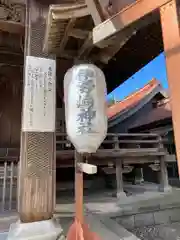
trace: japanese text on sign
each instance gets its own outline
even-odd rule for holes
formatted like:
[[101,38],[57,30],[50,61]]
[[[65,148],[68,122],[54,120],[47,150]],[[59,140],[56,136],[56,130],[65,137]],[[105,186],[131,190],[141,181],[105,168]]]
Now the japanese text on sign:
[[47,131],[55,131],[55,94],[56,90],[55,77],[55,70],[56,68],[54,60],[34,57],[30,56],[27,56],[26,61],[25,75],[24,90],[24,97],[23,122],[22,131],[39,131],[43,132]]

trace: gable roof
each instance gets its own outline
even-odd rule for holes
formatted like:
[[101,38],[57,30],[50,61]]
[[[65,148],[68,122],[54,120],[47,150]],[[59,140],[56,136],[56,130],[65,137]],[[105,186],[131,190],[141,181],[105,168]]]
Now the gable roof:
[[119,113],[128,108],[128,109],[132,107],[141,100],[147,95],[152,92],[153,89],[157,88],[157,86],[160,86],[159,80],[158,82],[154,77],[151,81],[142,88],[130,95],[121,101],[117,103],[116,103],[109,107],[107,112],[108,116],[109,119],[115,116]]
[[172,118],[172,114],[170,102],[170,98],[166,98],[165,100],[158,105],[157,106],[157,107],[153,109],[146,115],[142,117],[132,125],[131,125],[130,129],[140,128],[141,127],[146,126],[153,123],[157,123],[158,122],[166,119],[170,119]]
[[154,78],[151,81],[142,88],[132,94],[121,101],[116,103],[109,107],[107,113],[109,122],[108,126],[111,127],[115,125],[124,120],[132,115],[140,109],[146,104],[154,97],[158,94],[162,94],[162,98],[166,98],[167,96],[166,92],[163,90],[162,86],[158,80]]

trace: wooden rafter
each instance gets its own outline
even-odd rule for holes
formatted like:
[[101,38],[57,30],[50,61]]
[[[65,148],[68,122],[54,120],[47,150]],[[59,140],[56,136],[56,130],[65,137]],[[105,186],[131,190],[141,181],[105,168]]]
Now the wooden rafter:
[[[74,60],[84,60],[89,59],[94,62],[100,62],[106,65],[110,59],[114,57],[121,47],[141,28],[149,24],[153,21],[157,21],[158,14],[153,14],[153,17],[148,15],[147,18],[139,20],[140,21],[134,23],[130,26],[126,28],[109,38],[105,41],[102,41],[100,45],[93,45],[92,30],[94,25],[89,11],[85,4],[70,4],[66,5],[62,4],[60,5],[53,5],[50,7],[48,20],[47,25],[45,43],[46,49],[48,49],[48,52],[56,54],[62,58]],[[141,2],[147,1],[149,0],[141,0]],[[106,5],[106,2],[102,3]],[[164,0],[158,0],[161,1],[166,1]],[[105,33],[107,30],[105,28]]]
[[117,33],[143,17],[146,15],[159,8],[170,1],[171,0],[137,0],[136,2],[130,5],[122,10],[118,13],[102,23],[97,26],[93,29],[93,43],[99,45],[103,41]]
[[61,57],[67,59],[71,59],[71,60],[75,58],[76,58],[76,51],[74,50],[65,50],[67,51],[62,51],[60,55]]
[[86,39],[88,36],[90,32],[91,31],[79,29],[78,28],[74,28],[72,29],[71,30],[68,35],[72,37],[82,39]]
[[[77,59],[80,59],[83,55],[83,58],[87,57],[88,53],[92,50],[93,46],[92,38],[92,34],[90,33],[88,37],[85,41],[84,43],[80,49],[77,55]],[[84,55],[85,54],[87,55]]]
[[89,13],[89,11],[86,4],[62,4],[60,5],[51,5],[50,10],[52,13],[52,17],[54,20],[58,19],[67,19],[83,17],[88,15]]
[[[91,51],[94,47],[92,40],[92,31],[89,30],[89,28],[86,28],[86,25],[79,25],[78,23],[79,19],[83,19],[85,13],[86,11],[87,22],[88,20],[88,15],[91,21],[89,13],[87,14],[86,10],[84,12],[82,16],[82,9],[88,9],[87,6],[85,8],[84,4],[70,5],[66,5],[52,5],[49,10],[46,33],[45,40],[45,50],[52,52],[53,48],[57,49],[56,51],[57,55],[63,58],[77,60],[90,58],[89,59],[93,58],[97,62],[97,56],[91,56]],[[116,47],[111,47],[110,51],[103,56],[103,53],[100,53],[100,59],[103,63],[107,63],[113,54],[114,55],[119,49],[116,43],[115,45],[113,40],[110,45]],[[71,41],[71,36],[74,40],[80,43],[81,47],[76,50],[67,49],[66,46],[69,41]],[[68,15],[79,16],[76,18],[66,18],[70,16]],[[66,15],[66,17],[60,18],[63,16],[59,16],[61,12]],[[83,40],[85,43],[81,44]],[[104,50],[99,49],[100,52]],[[55,45],[51,45],[52,42]],[[52,36],[49,38],[50,34]],[[77,22],[77,27],[76,25]]]
[[70,19],[69,23],[68,23],[66,28],[65,31],[64,35],[60,43],[59,52],[61,53],[64,49],[64,48],[67,43],[69,37],[69,33],[72,29],[75,22],[75,19],[73,18],[71,19]]

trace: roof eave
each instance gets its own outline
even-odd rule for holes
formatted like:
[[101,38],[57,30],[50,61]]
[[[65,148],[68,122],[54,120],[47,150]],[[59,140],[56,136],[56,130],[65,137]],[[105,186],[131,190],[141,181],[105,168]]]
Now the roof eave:
[[163,95],[164,98],[164,93],[161,93],[162,87],[160,84],[156,84],[158,85],[149,93],[142,99],[136,104],[132,106],[126,110],[119,113],[112,117],[113,118],[108,119],[108,126],[109,128],[112,127],[117,124],[121,122],[131,116],[140,109],[146,104],[159,92]]

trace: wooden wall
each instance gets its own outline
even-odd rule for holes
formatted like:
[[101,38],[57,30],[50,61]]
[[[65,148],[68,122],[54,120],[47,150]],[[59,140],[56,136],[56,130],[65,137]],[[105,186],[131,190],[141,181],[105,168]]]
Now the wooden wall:
[[[22,99],[23,67],[15,66],[9,66],[3,65],[5,66],[0,66],[0,147],[19,147],[20,145],[21,116]],[[63,97],[63,81],[64,75],[68,68],[72,67],[71,61],[59,60],[57,62],[57,108],[58,108],[57,113],[57,128],[60,128],[60,131],[65,131],[62,125],[64,121],[64,106]]]
[[4,69],[0,69],[0,147],[15,146],[13,147],[19,146],[20,142],[21,117],[21,113],[22,91],[22,72],[23,71],[18,68],[2,68]]

